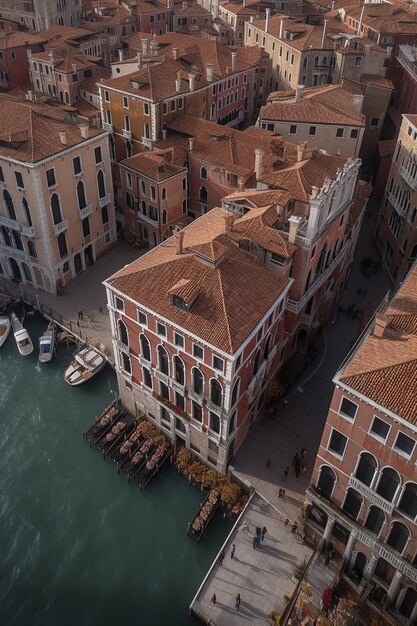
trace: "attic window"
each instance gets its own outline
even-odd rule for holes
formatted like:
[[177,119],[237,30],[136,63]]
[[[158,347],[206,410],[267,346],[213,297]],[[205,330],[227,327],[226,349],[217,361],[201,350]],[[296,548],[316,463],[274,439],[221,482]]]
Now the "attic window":
[[184,301],[181,297],[174,295],[172,295],[172,305],[181,310],[188,312],[190,311],[190,307],[189,304]]
[[137,82],[139,81],[133,80],[131,82],[132,87],[136,89],[141,89],[139,88],[143,87],[143,83],[141,83]]
[[211,134],[211,139],[214,141],[220,141],[224,139],[224,135],[220,135],[216,134],[212,133],[214,134]]

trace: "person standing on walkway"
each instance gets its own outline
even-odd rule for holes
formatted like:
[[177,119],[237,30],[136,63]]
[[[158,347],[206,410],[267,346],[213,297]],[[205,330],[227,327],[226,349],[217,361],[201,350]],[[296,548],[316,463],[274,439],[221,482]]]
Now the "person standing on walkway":
[[216,603],[217,598],[215,593],[214,592],[211,598],[211,601],[214,606]]
[[256,550],[257,544],[257,535],[255,535],[253,539],[253,548],[255,548]]
[[284,471],[284,473],[285,481],[288,477],[289,469],[289,466],[287,466]]
[[236,547],[234,542],[231,547],[230,554],[231,559],[233,559],[235,554],[235,551]]
[[79,310],[78,313],[78,318],[79,320],[83,320],[83,314],[82,310]]
[[219,566],[222,566],[225,555],[224,551],[222,551],[219,556],[218,562]]
[[240,593],[238,593],[236,597],[235,606],[238,611],[239,609],[241,600]]
[[265,535],[267,532],[267,530],[265,526],[262,529],[261,534],[261,538],[263,542]]

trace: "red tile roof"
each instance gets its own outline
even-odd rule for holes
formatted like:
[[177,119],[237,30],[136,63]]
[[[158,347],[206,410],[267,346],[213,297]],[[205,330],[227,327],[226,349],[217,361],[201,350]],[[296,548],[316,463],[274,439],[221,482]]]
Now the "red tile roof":
[[170,151],[162,152],[151,151],[153,152],[143,152],[133,156],[120,162],[120,165],[125,167],[154,180],[160,182],[175,175],[188,172],[186,167],[177,165],[172,162],[173,155]]
[[[226,353],[234,354],[281,294],[286,284],[273,273],[253,260],[253,256],[241,249],[224,233],[226,212],[221,209],[214,209],[183,229],[183,254],[177,254],[176,238],[172,237],[109,278],[107,283],[130,298],[152,310],[156,316],[161,316]],[[188,313],[172,305],[170,295],[179,289],[196,300]]]

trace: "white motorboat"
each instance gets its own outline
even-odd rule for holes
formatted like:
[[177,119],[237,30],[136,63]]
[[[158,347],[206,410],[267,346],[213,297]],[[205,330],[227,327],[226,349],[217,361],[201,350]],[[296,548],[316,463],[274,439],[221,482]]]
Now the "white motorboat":
[[19,351],[22,356],[26,356],[30,355],[33,351],[33,345],[30,337],[28,331],[24,328],[22,324],[17,317],[13,311],[11,317],[11,322],[17,346]]
[[0,317],[0,347],[4,344],[10,332],[11,328],[11,324],[9,316],[2,316],[4,317]]
[[102,370],[106,364],[106,359],[98,351],[91,347],[88,346],[78,351],[70,364],[66,369],[64,373],[64,378],[67,383],[73,386],[77,386],[86,382]]
[[56,344],[56,328],[55,324],[51,321],[48,325],[47,329],[41,337],[39,343],[39,362],[43,363],[50,362],[55,352]]

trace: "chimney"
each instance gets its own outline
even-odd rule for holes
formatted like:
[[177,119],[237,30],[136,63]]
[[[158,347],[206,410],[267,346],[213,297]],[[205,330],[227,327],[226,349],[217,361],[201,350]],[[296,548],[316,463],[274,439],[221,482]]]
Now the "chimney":
[[172,47],[172,51],[174,60],[178,60],[179,54],[179,48],[175,48],[177,47],[173,48]]
[[293,215],[288,218],[289,224],[289,232],[288,239],[289,243],[290,243],[294,244],[295,242],[302,219],[302,217]]
[[284,25],[284,20],[282,19],[281,18],[280,22],[279,39],[282,39],[283,35]]
[[235,219],[235,214],[233,213],[228,213],[224,216],[225,222],[225,234],[228,235],[232,229]]
[[384,331],[387,326],[388,321],[388,317],[385,315],[381,313],[377,313],[375,317],[375,324],[373,334],[377,337],[382,337],[384,333]]
[[326,46],[327,28],[327,20],[324,20],[323,29],[323,33],[322,38],[321,47],[323,50]]
[[123,49],[119,49],[118,52],[119,56],[119,60],[120,62],[124,60],[124,51]]
[[353,95],[353,105],[356,111],[358,112],[362,112],[362,108],[363,104],[364,96],[363,94],[359,94],[357,95]]
[[239,176],[238,179],[238,183],[239,191],[243,191],[244,189],[244,181],[243,177]]
[[27,99],[32,102],[33,100],[33,92],[30,90],[28,90],[27,93]]
[[232,72],[235,73],[236,71],[237,56],[237,52],[236,51],[232,51],[231,55],[232,65]]
[[182,9],[184,10],[188,8],[188,3],[187,1],[183,1],[182,4]]
[[67,135],[65,131],[60,131],[59,134],[61,143],[64,145],[67,145]]
[[184,235],[183,231],[177,231],[175,234],[177,246],[176,247],[176,253],[177,255],[181,255],[183,252],[183,239]]
[[304,89],[304,85],[298,85],[296,86],[295,97],[295,102],[299,102],[301,100],[302,94],[302,90]]
[[189,87],[190,91],[194,91],[195,85],[195,76],[194,74],[190,74],[189,77]]
[[363,5],[361,10],[359,22],[357,31],[357,35],[360,36],[361,34],[362,25],[364,12],[365,6],[366,5]]
[[85,139],[87,139],[89,136],[89,126],[86,124],[84,124],[80,126],[80,128],[81,136]]
[[142,39],[142,48],[143,56],[146,57],[148,53],[148,40],[146,39]]
[[303,160],[303,156],[304,152],[303,146],[299,145],[297,145],[297,162],[301,162]]
[[257,180],[261,176],[263,171],[262,162],[263,156],[263,152],[261,149],[257,148],[255,150],[255,172]]
[[254,17],[252,14],[249,19],[250,24],[253,24],[254,18]]
[[32,51],[29,47],[26,52],[27,52],[27,56],[29,59],[32,55]]
[[141,67],[142,61],[142,51],[138,51],[137,54],[137,60],[139,68]]
[[246,0],[243,0],[243,8],[246,8]]
[[269,22],[270,14],[270,9],[268,8],[266,8],[265,12],[266,16],[265,21],[265,33],[268,33]]
[[194,137],[189,137],[189,152],[192,152],[193,151],[194,141]]
[[206,74],[207,82],[212,82],[213,78],[213,72],[214,66],[212,63],[208,63],[207,65],[206,63]]
[[180,93],[181,91],[181,79],[179,78],[177,78],[175,82],[176,90],[177,93]]

